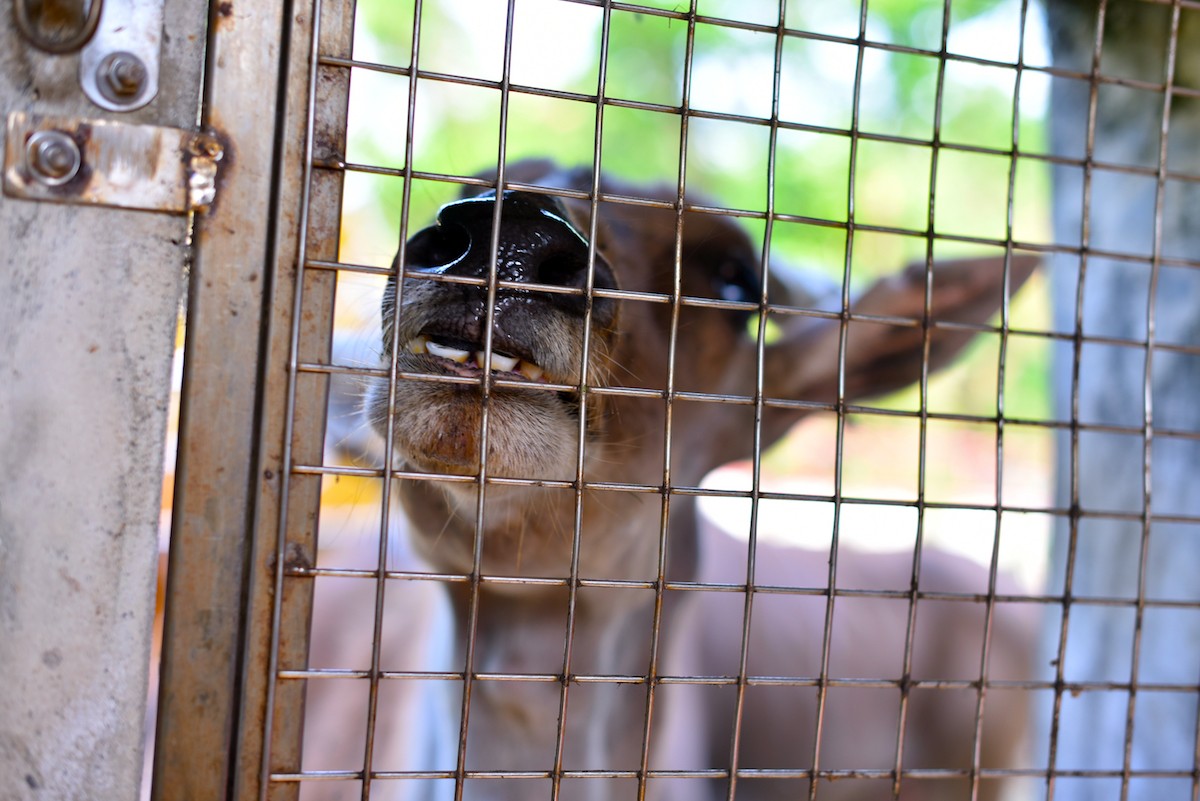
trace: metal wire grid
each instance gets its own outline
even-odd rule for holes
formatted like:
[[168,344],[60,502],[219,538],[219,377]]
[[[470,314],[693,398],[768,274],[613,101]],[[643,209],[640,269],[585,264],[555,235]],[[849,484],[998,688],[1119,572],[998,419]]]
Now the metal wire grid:
[[[1138,691],[1145,688],[1138,681],[1143,625],[1146,606],[1146,569],[1152,518],[1152,445],[1156,434],[1153,423],[1152,371],[1156,339],[1155,308],[1158,282],[1162,263],[1163,207],[1166,182],[1166,167],[1181,13],[1179,1],[1172,4],[1163,91],[1163,116],[1158,147],[1154,209],[1154,228],[1147,303],[1145,357],[1142,387],[1143,409],[1143,504],[1136,598],[1133,602],[1135,615],[1121,771],[1121,799],[1127,799],[1132,776],[1132,754],[1134,723]],[[1091,235],[1090,214],[1094,166],[1085,162],[1080,262],[1075,309],[1075,341],[1072,365],[1071,396],[1071,418],[1077,421],[1080,407],[1080,366],[1083,337],[1083,311]],[[1070,526],[1065,594],[1055,667],[1057,683],[1062,683],[1071,606],[1065,599],[1070,597],[1079,537],[1079,509],[1081,505],[1079,479],[1079,433],[1073,428],[1070,434]],[[1048,765],[1056,765],[1063,697],[1061,692],[1056,692],[1051,725]],[[1100,0],[1092,64],[1093,73],[1099,72],[1105,37],[1107,2]],[[1093,81],[1089,95],[1086,152],[1090,155],[1095,149],[1098,85]],[[1200,793],[1200,773],[1193,770],[1190,775],[1193,799]],[[1047,776],[1048,793],[1053,793],[1056,776],[1053,770]],[[1196,749],[1200,754],[1200,734],[1198,730]]]
[[[515,1],[508,0],[504,77],[498,82],[365,62],[315,48],[309,76],[314,87],[319,69],[363,69],[407,76],[411,82],[403,170],[313,157],[310,142],[306,186],[313,169],[393,175],[405,179],[400,229],[401,264],[414,178],[490,188],[490,181],[413,170],[416,78],[491,88],[500,92],[499,185],[537,193],[547,189],[504,180],[508,98],[513,92],[675,114],[681,118],[680,162],[674,203],[603,194],[595,177],[590,192],[553,192],[591,202],[593,242],[599,201],[669,208],[677,215],[673,291],[667,295],[592,288],[594,250],[589,249],[587,294],[670,305],[672,340],[666,390],[603,387],[548,385],[547,390],[579,390],[585,404],[589,395],[623,395],[663,400],[666,413],[664,468],[660,486],[586,481],[583,472],[586,441],[581,427],[575,480],[555,482],[487,475],[487,398],[491,388],[516,382],[483,381],[482,467],[478,478],[392,470],[390,416],[384,470],[293,463],[291,475],[380,477],[384,494],[377,570],[286,566],[287,521],[282,515],[277,545],[275,619],[278,628],[283,582],[325,576],[370,579],[377,583],[371,669],[281,670],[275,658],[279,640],[273,639],[271,691],[277,682],[348,678],[367,680],[370,688],[363,769],[272,773],[264,751],[262,797],[271,783],[358,779],[366,799],[373,779],[453,779],[460,798],[466,778],[538,778],[551,780],[556,799],[562,778],[636,778],[641,798],[648,778],[726,778],[731,799],[740,778],[762,777],[810,779],[809,798],[817,798],[820,777],[892,779],[895,798],[902,779],[968,777],[975,799],[981,780],[1010,776],[1044,778],[1050,798],[1058,777],[1120,778],[1124,798],[1133,776],[1188,778],[1197,796],[1200,778],[1194,771],[1133,771],[1130,756],[1137,692],[1197,692],[1194,684],[1138,683],[1137,672],[1143,616],[1152,607],[1196,609],[1196,603],[1146,598],[1145,561],[1152,522],[1198,523],[1200,517],[1151,512],[1151,444],[1155,438],[1200,439],[1200,432],[1152,427],[1150,382],[1154,350],[1198,354],[1200,345],[1159,343],[1154,336],[1154,288],[1161,266],[1200,267],[1200,261],[1162,256],[1162,205],[1167,180],[1200,181],[1200,174],[1167,170],[1166,157],[1172,97],[1200,97],[1200,91],[1173,84],[1181,8],[1200,8],[1189,0],[1152,0],[1172,6],[1168,64],[1163,84],[1105,75],[1099,70],[1107,2],[1101,0],[1091,71],[1081,72],[1023,64],[1028,0],[1021,5],[1021,52],[1014,64],[947,53],[950,1],[944,4],[940,51],[869,41],[866,37],[867,4],[862,3],[858,38],[835,37],[788,28],[782,3],[777,27],[697,15],[694,0],[689,11],[671,11],[597,0],[562,0],[603,7],[599,92],[595,96],[516,85],[509,81]],[[851,404],[845,401],[845,361],[840,360],[837,399],[833,404],[763,396],[764,313],[759,318],[756,391],[754,397],[675,391],[674,340],[683,306],[707,307],[839,319],[843,355],[849,323],[863,321],[922,328],[925,346],[920,382],[920,409],[913,412]],[[474,568],[468,575],[388,570],[388,498],[393,481],[478,482],[481,488],[475,526],[481,531],[486,487],[501,485],[558,487],[573,490],[577,499],[570,575],[559,579],[481,575],[481,538],[476,538]],[[652,771],[648,769],[650,725],[657,687],[674,684],[736,686],[739,710],[748,686],[816,687],[820,710],[811,770],[739,769],[740,714],[730,742],[732,770]],[[782,220],[845,230],[846,249],[841,312],[825,312],[771,303],[765,290],[756,304],[684,296],[681,286],[680,225],[685,211],[765,220],[767,230],[760,267],[767,276],[772,225]],[[905,675],[911,666],[916,603],[923,599],[985,604],[986,617],[978,680],[920,680],[846,679],[829,675],[829,654],[836,598],[904,598],[909,608],[905,647]],[[1080,261],[1075,330],[1065,333],[1011,328],[1006,292],[998,326],[975,326],[931,320],[932,265],[934,240],[1004,247],[1007,262],[1014,250],[1077,255]],[[978,747],[989,688],[1054,692],[1048,766],[1054,766],[1063,694],[1102,690],[1129,691],[1124,764],[1107,770],[982,769]],[[561,684],[558,742],[553,768],[547,771],[467,771],[464,764],[472,685],[475,681],[529,681]],[[561,674],[476,673],[473,666],[480,582],[566,587],[571,596]],[[383,671],[379,666],[386,580],[469,584],[472,598],[465,669],[455,672]],[[380,680],[458,680],[464,684],[458,763],[454,771],[377,771],[372,764]],[[688,106],[695,27],[700,23],[771,33],[776,39],[772,117],[765,119],[694,110]],[[768,126],[770,135],[767,207],[763,213],[684,203],[688,124],[693,117]],[[676,496],[738,497],[752,501],[746,584],[710,584],[666,581],[664,554],[670,502]],[[752,490],[736,491],[673,485],[671,478],[671,409],[676,400],[752,406],[755,422]],[[737,676],[667,676],[656,673],[662,600],[665,590],[745,593],[743,640]],[[637,771],[563,770],[563,712],[571,683],[643,684],[647,692],[642,764]],[[655,580],[598,580],[579,577],[582,492],[586,490],[646,493],[662,498],[658,572]],[[647,675],[579,675],[570,670],[576,593],[586,587],[654,590],[655,602],[651,663]],[[681,107],[608,98],[604,90],[611,14],[616,10],[667,17],[688,25]],[[760,500],[830,500],[835,508],[828,589],[754,584],[753,577]],[[837,588],[840,511],[844,503],[915,507],[919,515],[910,591]],[[780,61],[787,36],[858,46],[853,117],[849,131],[781,121],[778,116]],[[845,418],[851,412],[916,418],[921,428],[917,502],[846,496],[841,493]],[[858,131],[863,54],[870,48],[939,58],[933,137],[930,141]],[[932,154],[928,227],[925,231],[856,223],[853,207],[857,144],[867,139],[928,147]],[[787,129],[850,137],[847,223],[779,213],[773,207],[777,132]],[[835,488],[831,496],[768,492],[760,489],[762,413],[768,407],[836,412]],[[825,692],[832,687],[897,688],[902,692],[895,764],[891,770],[832,770],[819,766]],[[925,319],[902,319],[849,312],[849,273],[856,230],[926,238]],[[757,593],[827,597],[819,676],[798,678],[748,675],[747,636]],[[936,177],[941,149],[1009,157],[1005,239],[933,234]],[[967,594],[918,590],[925,509],[979,510],[997,513],[987,593]],[[938,413],[927,410],[930,337],[938,329],[990,332],[1000,336],[996,416]],[[998,149],[940,142],[945,66],[951,60],[1015,70],[1011,149]],[[1016,156],[1084,169],[1083,239],[1078,247],[1015,241],[1012,237]],[[925,500],[927,430],[932,419],[989,424],[996,430],[996,495],[994,504],[940,503]],[[1070,555],[1063,594],[1005,595],[995,590],[1002,514],[1044,512],[1070,521]],[[976,690],[974,760],[968,770],[903,768],[904,723],[912,688]],[[1004,416],[1004,375],[1009,335],[1017,334],[1073,343],[1072,420],[1021,419]],[[1024,153],[1018,147],[1020,85],[1025,70],[1090,84],[1086,153],[1083,159]],[[1054,681],[996,681],[987,677],[989,630],[996,603],[1024,603],[1062,608],[1058,661]],[[1071,504],[1065,508],[1031,508],[1003,503],[1005,428],[1016,425],[1069,431],[1071,447]],[[1157,182],[1153,254],[1104,252],[1088,246],[1092,178],[1098,170],[1152,176]],[[1146,350],[1143,426],[1081,423],[1078,418],[1079,373],[1084,342]],[[1065,681],[1063,659],[1071,608],[1078,605],[1134,607],[1136,618],[1131,681]],[[1145,505],[1141,514],[1081,508],[1078,483],[1079,433],[1088,431],[1143,436]],[[1143,534],[1137,597],[1073,597],[1072,580],[1080,521],[1090,517],[1141,522]],[[1098,90],[1107,83],[1163,94],[1163,114],[1157,168],[1098,162],[1093,158]],[[1084,335],[1082,313],[1087,264],[1092,256],[1150,265],[1151,275],[1146,340]],[[292,355],[286,443],[291,440],[296,375],[350,373],[389,380],[389,410],[394,408],[396,380],[475,382],[399,371],[394,357],[387,367],[375,370],[300,361]],[[549,293],[576,290],[499,281],[494,270],[500,211],[492,223],[492,263],[488,279],[438,278],[485,286],[491,302],[497,290],[515,286]],[[388,269],[307,258],[300,269],[388,275]],[[416,0],[411,65],[420,64],[422,1]],[[604,115],[596,114],[593,176],[599,174]],[[295,299],[296,320],[304,304],[300,279]],[[486,325],[485,359],[491,355],[491,325]],[[318,113],[310,93],[309,132]],[[268,702],[267,743],[275,704]],[[297,353],[298,327],[293,330],[293,354]]]

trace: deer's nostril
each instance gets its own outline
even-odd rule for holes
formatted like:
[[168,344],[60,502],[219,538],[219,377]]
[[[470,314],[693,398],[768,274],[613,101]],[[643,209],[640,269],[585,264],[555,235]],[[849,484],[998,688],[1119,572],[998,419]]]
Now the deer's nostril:
[[450,223],[431,226],[420,231],[408,240],[405,259],[409,269],[426,270],[436,270],[448,267],[461,259],[469,252],[472,240],[469,232],[462,225]]
[[567,287],[576,286],[583,287],[586,283],[586,277],[587,265],[586,256],[564,253],[554,253],[549,255],[537,266],[536,275],[536,282],[542,284]]

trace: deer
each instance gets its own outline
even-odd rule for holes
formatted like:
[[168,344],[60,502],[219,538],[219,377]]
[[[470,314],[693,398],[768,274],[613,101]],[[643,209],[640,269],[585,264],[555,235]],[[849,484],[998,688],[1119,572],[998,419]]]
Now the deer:
[[[381,365],[395,364],[398,379],[368,378],[362,412],[382,444],[390,436],[397,497],[407,518],[404,549],[435,573],[467,577],[450,583],[409,582],[389,595],[380,668],[413,670],[412,651],[437,652],[429,664],[470,677],[469,704],[461,680],[419,690],[405,680],[380,705],[371,771],[440,771],[461,779],[374,779],[371,797],[433,799],[712,799],[734,797],[750,801],[807,796],[816,770],[816,797],[833,801],[997,799],[1004,782],[985,777],[971,796],[972,768],[1014,767],[1029,715],[1021,701],[988,704],[977,732],[985,604],[919,601],[912,653],[904,660],[911,605],[836,597],[826,643],[830,553],[758,541],[753,575],[747,575],[749,549],[697,515],[694,491],[708,471],[771,445],[810,411],[896,390],[950,361],[1037,265],[1028,256],[934,263],[929,286],[924,262],[877,281],[850,304],[849,315],[881,321],[843,335],[844,313],[773,315],[779,333],[760,347],[754,322],[763,293],[759,250],[729,217],[679,207],[675,187],[648,187],[603,177],[592,221],[593,173],[537,160],[508,165],[506,185],[449,203],[398,252],[381,304]],[[324,596],[314,627],[313,663],[335,665],[370,646],[369,628],[374,584],[345,582]],[[1012,605],[995,605],[989,616],[987,676],[1023,679],[1033,650],[1033,625]],[[363,768],[362,735],[347,740],[335,719],[350,697],[333,690],[315,698],[310,681],[304,764],[336,754]],[[838,587],[910,587],[913,554],[844,554],[836,577]],[[921,555],[920,591],[985,593],[988,571],[960,557],[928,549]],[[767,296],[773,308],[812,309],[816,298],[771,269]],[[319,781],[305,788],[305,799],[358,796]],[[872,690],[824,682],[821,676],[894,682]],[[957,778],[911,778],[896,769],[955,770]],[[957,690],[899,686],[920,679],[958,681]],[[926,292],[933,319],[964,325],[925,328]],[[767,587],[810,589],[808,594],[756,591]],[[753,685],[746,676],[792,677]]]

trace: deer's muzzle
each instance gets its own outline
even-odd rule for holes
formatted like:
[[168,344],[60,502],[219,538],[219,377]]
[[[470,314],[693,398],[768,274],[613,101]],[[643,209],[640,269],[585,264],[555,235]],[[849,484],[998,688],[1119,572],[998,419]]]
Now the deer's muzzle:
[[[536,193],[509,191],[501,195],[499,226],[496,230],[497,199],[494,192],[444,205],[435,223],[412,236],[404,248],[405,276],[400,347],[412,353],[435,355],[442,370],[461,374],[485,368],[484,345],[487,321],[493,326],[490,370],[541,381],[546,372],[552,380],[567,380],[576,370],[583,323],[590,309],[592,325],[598,330],[611,329],[616,315],[616,300],[589,294],[589,276],[591,289],[616,289],[612,267],[596,252],[589,269],[589,242],[558,199]],[[491,310],[487,283],[494,261],[497,285]],[[469,283],[426,279],[439,276],[480,279]],[[394,298],[385,298],[385,319]]]

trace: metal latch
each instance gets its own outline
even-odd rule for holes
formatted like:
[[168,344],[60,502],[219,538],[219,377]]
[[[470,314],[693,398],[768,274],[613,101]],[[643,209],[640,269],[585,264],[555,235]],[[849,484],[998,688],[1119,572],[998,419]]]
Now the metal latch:
[[215,199],[220,164],[225,149],[216,134],[161,126],[128,124],[123,122],[33,115],[25,112],[11,112],[7,119],[4,158],[3,190],[9,197],[68,204],[86,204],[179,213],[206,209]]

